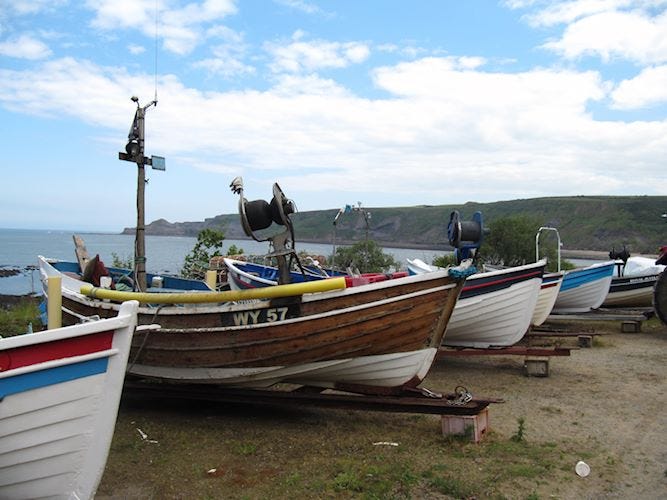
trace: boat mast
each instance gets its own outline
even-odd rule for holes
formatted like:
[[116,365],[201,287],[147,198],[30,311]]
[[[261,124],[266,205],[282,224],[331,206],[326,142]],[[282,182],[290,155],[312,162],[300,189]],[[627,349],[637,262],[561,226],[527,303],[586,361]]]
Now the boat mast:
[[135,256],[134,260],[135,288],[141,291],[146,291],[146,262],[145,239],[145,186],[146,182],[145,173],[145,165],[149,165],[158,170],[165,170],[165,163],[164,158],[155,156],[148,158],[144,156],[144,146],[145,136],[144,132],[145,112],[150,106],[157,105],[157,99],[142,107],[140,106],[138,97],[134,96],[130,99],[138,105],[135,114],[128,136],[128,141],[125,148],[126,152],[119,152],[119,160],[135,162],[138,168],[137,177],[137,218],[135,242]]

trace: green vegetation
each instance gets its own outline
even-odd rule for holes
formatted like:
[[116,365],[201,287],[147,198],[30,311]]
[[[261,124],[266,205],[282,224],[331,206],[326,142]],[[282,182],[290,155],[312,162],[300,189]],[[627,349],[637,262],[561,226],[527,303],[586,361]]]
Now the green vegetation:
[[30,324],[34,331],[41,330],[41,325],[40,314],[38,305],[35,300],[25,298],[8,308],[0,307],[0,336],[4,337],[27,333]]
[[[325,409],[227,405],[208,403],[138,401],[125,401],[120,412],[105,474],[98,492],[100,496],[155,498],[179,498],[185,495],[191,498],[325,498],[394,499],[450,497],[458,498],[538,498],[536,494],[561,496],[554,484],[571,480],[571,465],[586,454],[601,454],[605,451],[574,440],[557,444],[519,441],[503,438],[490,431],[480,444],[462,438],[444,437],[438,432],[439,420],[437,416],[391,414]],[[620,464],[606,463],[598,471],[600,477],[613,476]],[[137,428],[148,434],[149,440],[141,440]],[[396,447],[377,442],[386,440],[396,442]]]
[[332,261],[336,267],[344,270],[349,268],[357,270],[362,273],[388,272],[391,268],[395,269],[401,265],[394,259],[392,255],[384,253],[379,245],[375,241],[369,240],[359,242],[349,247],[338,247]]
[[[494,220],[489,226],[490,233],[484,240],[480,252],[481,261],[489,264],[509,266],[509,267],[523,265],[536,260],[536,234],[541,226],[538,218],[534,216],[520,215],[512,215]],[[547,231],[540,235],[540,258],[546,257],[548,261],[547,271],[558,271],[558,244],[553,231]],[[560,269],[564,270],[574,268],[573,264],[561,258]]]
[[222,249],[225,236],[224,232],[214,229],[204,229],[198,234],[196,243],[192,251],[185,257],[183,267],[181,271],[181,276],[193,279],[204,279],[209,266],[210,259],[217,256],[221,256]]
[[525,439],[525,418],[521,417],[517,419],[518,424],[518,428],[516,434],[513,435],[510,439],[516,442],[523,442]]
[[457,266],[456,258],[452,252],[448,254],[444,254],[434,258],[432,264],[435,266],[444,268],[450,266]]
[[111,266],[114,267],[126,269],[134,269],[133,261],[133,257],[130,255],[124,256],[126,257],[121,257],[114,252],[112,252],[112,261]]
[[[462,205],[449,205],[379,208],[367,208],[372,215],[368,237],[382,246],[421,246],[445,249],[448,245],[446,231],[450,213],[458,209],[463,220],[469,220],[476,211],[482,211],[486,225],[491,225],[496,219],[522,215],[534,218],[537,223],[532,237],[541,225],[558,228],[565,249],[610,251],[612,247],[619,249],[625,245],[631,253],[656,253],[659,246],[665,243],[665,222],[660,216],[667,208],[667,196],[576,196],[526,199],[488,203],[469,202]],[[188,222],[171,224],[163,220],[149,224],[146,229],[147,234],[158,234],[196,236],[203,228],[225,227],[226,237],[233,239],[246,238],[239,224],[238,214],[217,215],[203,222]],[[293,217],[297,242],[332,242],[333,234],[332,222],[338,209],[298,212]],[[348,244],[366,239],[366,225],[362,217],[349,217],[337,227],[336,243]]]

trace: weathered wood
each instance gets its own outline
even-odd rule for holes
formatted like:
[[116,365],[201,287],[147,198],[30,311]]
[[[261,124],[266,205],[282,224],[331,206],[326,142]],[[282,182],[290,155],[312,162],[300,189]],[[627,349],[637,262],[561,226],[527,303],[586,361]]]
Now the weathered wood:
[[570,356],[571,348],[555,347],[534,347],[518,345],[513,346],[483,349],[479,349],[469,348],[459,349],[441,348],[438,352],[437,358],[454,357],[481,356],[496,355],[510,355],[533,356]]
[[[135,333],[128,371],[140,376],[188,382],[226,383],[237,386],[266,387],[275,382],[272,373],[279,371],[281,379],[330,387],[352,387],[357,392],[379,394],[417,386],[427,374],[442,339],[463,283],[450,277],[444,272],[407,277],[337,291],[270,300],[204,305],[188,305],[139,308],[139,324],[161,324],[161,330]],[[76,315],[108,317],[118,305],[103,301],[63,296],[64,322],[78,322]],[[300,378],[301,369],[312,370],[314,379]],[[368,368],[361,360],[373,357]]]
[[75,253],[77,261],[80,267],[82,274],[85,270],[86,266],[90,260],[90,257],[86,248],[84,240],[78,235],[73,235],[73,239],[75,247]]
[[495,398],[474,398],[467,403],[459,404],[454,394],[445,394],[440,397],[411,396],[404,394],[396,396],[377,396],[322,392],[314,392],[310,390],[266,390],[256,389],[246,390],[198,384],[175,385],[127,380],[124,387],[124,396],[133,396],[212,401],[217,402],[229,402],[242,404],[267,405],[284,404],[318,406],[332,408],[372,411],[416,413],[447,415],[476,415],[485,410],[491,403],[504,403],[503,399]]

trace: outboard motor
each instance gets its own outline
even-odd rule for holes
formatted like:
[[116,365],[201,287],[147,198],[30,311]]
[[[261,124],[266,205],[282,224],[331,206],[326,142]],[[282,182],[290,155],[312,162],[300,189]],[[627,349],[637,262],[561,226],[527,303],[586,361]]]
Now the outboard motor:
[[622,260],[625,265],[631,254],[630,253],[624,245],[622,251],[615,251],[615,247],[612,247],[612,249],[609,253],[609,258],[613,260]]

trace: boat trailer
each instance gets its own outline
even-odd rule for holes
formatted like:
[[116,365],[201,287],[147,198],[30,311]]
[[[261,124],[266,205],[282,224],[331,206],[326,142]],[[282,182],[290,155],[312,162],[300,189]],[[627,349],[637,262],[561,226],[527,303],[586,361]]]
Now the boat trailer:
[[125,379],[123,397],[188,400],[254,405],[292,405],[354,410],[430,414],[441,415],[443,434],[467,435],[472,428],[471,439],[478,443],[488,428],[488,406],[493,403],[503,403],[504,399],[494,398],[475,398],[465,388],[460,386],[451,394],[440,394],[421,388],[397,396],[381,395],[365,395],[336,392],[309,386],[300,386],[293,390],[271,389],[239,389],[207,384],[173,384]]

